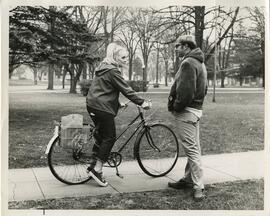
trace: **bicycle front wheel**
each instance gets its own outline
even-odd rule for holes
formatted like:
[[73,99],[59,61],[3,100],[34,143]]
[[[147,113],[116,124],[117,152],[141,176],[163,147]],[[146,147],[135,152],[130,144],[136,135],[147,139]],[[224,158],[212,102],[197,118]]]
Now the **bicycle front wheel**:
[[148,175],[154,177],[159,177],[163,176],[167,174],[172,170],[176,163],[178,158],[179,152],[179,147],[177,138],[173,131],[167,126],[162,124],[153,124],[145,127],[144,131],[138,137],[134,147],[134,154],[142,170]]
[[86,172],[87,168],[89,165],[89,160],[91,156],[90,151],[87,147],[88,145],[83,146],[81,145],[70,147],[69,148],[62,144],[59,137],[57,137],[52,145],[48,154],[48,164],[51,171],[54,176],[60,181],[66,184],[71,185],[81,184],[87,182],[90,178]]

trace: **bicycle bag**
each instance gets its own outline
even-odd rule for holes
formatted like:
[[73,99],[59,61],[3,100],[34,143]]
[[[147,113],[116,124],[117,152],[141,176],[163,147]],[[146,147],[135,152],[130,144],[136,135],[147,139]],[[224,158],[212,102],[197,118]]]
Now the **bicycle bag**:
[[83,116],[79,114],[72,114],[65,116],[61,117],[61,144],[63,147],[72,148],[76,147],[78,145],[82,145],[87,142],[87,141],[89,134],[89,130],[90,130],[89,126],[84,126],[83,123]]

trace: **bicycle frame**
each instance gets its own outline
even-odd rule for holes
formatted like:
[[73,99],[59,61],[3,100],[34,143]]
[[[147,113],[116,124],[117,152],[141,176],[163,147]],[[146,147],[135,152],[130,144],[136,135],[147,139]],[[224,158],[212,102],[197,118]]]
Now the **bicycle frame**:
[[116,141],[119,140],[120,137],[136,122],[136,120],[140,118],[141,120],[139,124],[137,126],[135,130],[126,141],[119,149],[117,152],[119,153],[123,152],[122,151],[133,137],[134,137],[138,130],[142,128],[144,125],[145,127],[145,120],[142,112],[140,107],[138,106],[137,106],[139,113],[128,125],[126,129],[122,132],[121,133],[116,139]]

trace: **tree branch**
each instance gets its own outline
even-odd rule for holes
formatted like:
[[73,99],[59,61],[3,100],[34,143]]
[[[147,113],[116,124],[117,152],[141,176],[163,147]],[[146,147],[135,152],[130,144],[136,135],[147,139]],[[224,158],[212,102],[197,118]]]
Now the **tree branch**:
[[218,40],[216,43],[216,44],[217,45],[213,47],[207,55],[205,59],[205,62],[207,62],[210,58],[213,53],[214,53],[216,46],[217,46],[220,45],[220,44],[225,37],[226,35],[232,27],[233,27],[237,17],[239,11],[239,7],[237,7],[235,11],[234,16],[230,24],[222,35]]

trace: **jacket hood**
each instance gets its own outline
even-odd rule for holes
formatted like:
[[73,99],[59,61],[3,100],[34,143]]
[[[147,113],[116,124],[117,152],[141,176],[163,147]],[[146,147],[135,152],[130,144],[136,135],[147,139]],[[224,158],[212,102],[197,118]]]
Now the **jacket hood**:
[[202,63],[203,63],[205,59],[204,54],[201,50],[200,48],[196,48],[192,50],[183,58],[185,59],[189,57],[195,58],[196,59]]
[[115,65],[111,64],[108,64],[104,62],[103,62],[96,68],[95,73],[96,76],[100,76],[109,71],[113,69],[119,70],[118,69]]

